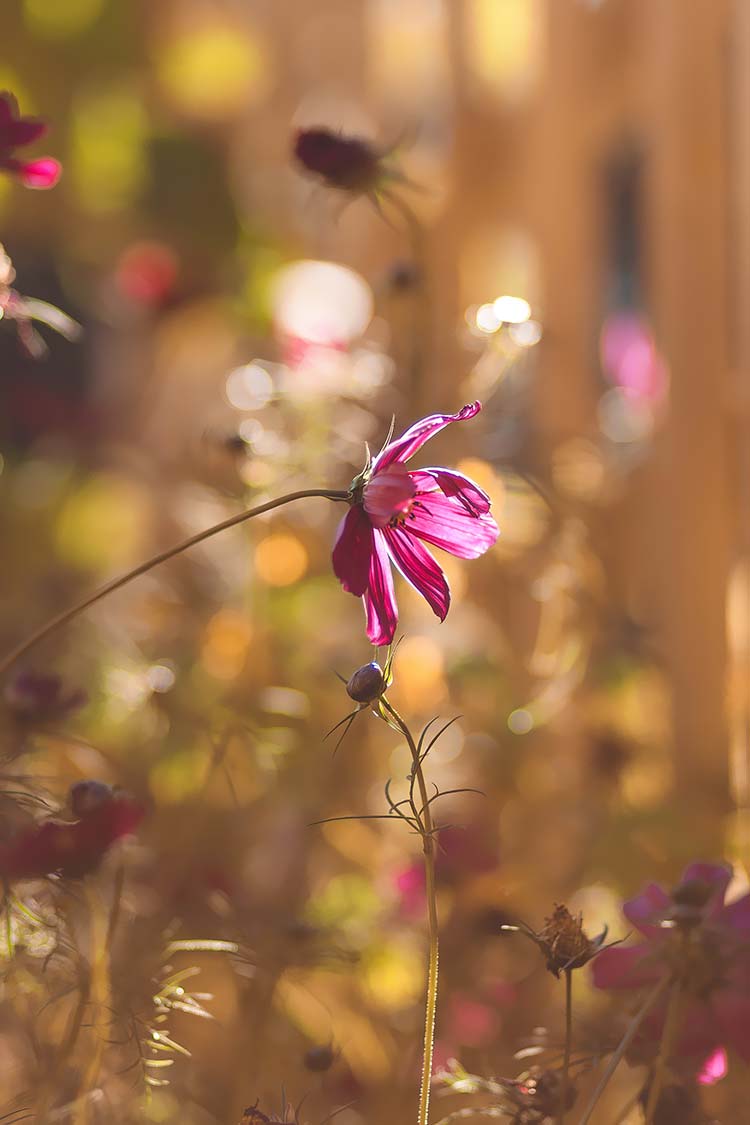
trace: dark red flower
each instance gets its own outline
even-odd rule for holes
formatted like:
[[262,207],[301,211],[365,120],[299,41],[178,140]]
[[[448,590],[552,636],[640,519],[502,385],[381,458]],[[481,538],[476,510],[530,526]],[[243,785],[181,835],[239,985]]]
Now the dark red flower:
[[[95,870],[107,852],[117,840],[133,832],[144,817],[144,807],[127,795],[113,791],[102,783],[88,782],[73,786],[71,802],[80,819],[70,822],[52,818],[21,832],[8,843],[0,844],[0,877],[8,882],[57,874],[70,878],[78,878]],[[82,784],[90,787],[85,792],[80,788]]]
[[323,127],[298,130],[294,143],[294,156],[305,171],[320,178],[327,186],[356,194],[375,192],[385,180],[400,178],[393,168],[388,168],[385,162],[385,155],[364,139],[344,136]]
[[30,161],[18,160],[14,154],[16,149],[23,147],[38,139],[47,132],[47,125],[38,119],[20,116],[17,102],[14,96],[7,92],[0,92],[0,168],[12,173],[26,186],[32,188],[45,189],[53,187],[57,182],[61,173],[61,164],[49,156]]
[[[686,1004],[678,1050],[680,1057],[693,1059],[697,1067],[707,1055],[718,1060],[717,1048],[732,1047],[746,1060],[750,1060],[750,893],[728,905],[723,900],[732,875],[730,867],[696,862],[687,868],[679,885],[671,894],[652,883],[639,895],[624,904],[623,913],[644,939],[637,945],[603,951],[593,963],[594,984],[597,988],[620,991],[639,990],[670,979],[682,989]],[[659,1043],[665,1016],[665,1002],[645,1023],[635,1049]],[[712,1080],[708,1072],[702,1082]]]

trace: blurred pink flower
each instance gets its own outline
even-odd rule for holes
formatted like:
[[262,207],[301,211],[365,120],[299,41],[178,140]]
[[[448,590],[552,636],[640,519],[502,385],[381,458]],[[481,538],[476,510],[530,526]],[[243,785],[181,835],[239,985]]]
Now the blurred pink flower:
[[34,118],[20,116],[17,102],[14,96],[7,92],[0,92],[0,168],[15,174],[26,187],[44,189],[53,187],[57,182],[61,173],[61,164],[49,156],[30,161],[23,161],[16,158],[14,154],[16,149],[27,145],[38,139],[47,132],[47,124]]
[[117,840],[132,833],[143,818],[145,811],[142,805],[130,797],[113,791],[103,783],[85,782],[74,786],[71,795],[71,805],[80,818],[72,822],[50,819],[19,833],[10,842],[0,844],[0,878],[8,882],[23,879],[35,879],[58,873],[69,878],[79,878],[96,869],[106,853]]
[[475,417],[482,405],[476,401],[453,415],[433,415],[420,420],[382,450],[353,483],[351,508],[339,526],[333,552],[333,568],[345,590],[364,599],[368,637],[373,645],[389,644],[393,640],[398,620],[391,569],[391,562],[426,600],[440,620],[445,620],[450,604],[450,590],[442,569],[423,545],[422,540],[461,558],[477,558],[492,546],[500,533],[490,513],[490,499],[480,487],[462,474],[440,467],[408,471],[404,465],[422,445],[450,423]]
[[[593,980],[597,988],[626,991],[656,985],[660,980],[671,979],[681,987],[686,1001],[682,1033],[675,1052],[681,1057],[696,1059],[703,1082],[718,1081],[722,1048],[731,1047],[746,1060],[750,1060],[750,894],[726,906],[723,900],[732,875],[730,867],[696,862],[685,870],[681,882],[671,895],[654,883],[622,907],[625,916],[646,940],[634,946],[605,949],[593,962]],[[645,1022],[636,1045],[636,1052],[661,1038],[666,1000]]]

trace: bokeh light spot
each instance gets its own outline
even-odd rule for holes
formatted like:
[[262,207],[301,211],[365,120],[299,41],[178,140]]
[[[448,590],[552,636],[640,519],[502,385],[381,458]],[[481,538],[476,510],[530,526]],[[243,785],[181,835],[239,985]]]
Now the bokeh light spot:
[[511,732],[518,735],[529,734],[534,727],[534,719],[531,713],[525,709],[521,708],[512,711],[507,720],[508,727]]
[[246,616],[235,611],[226,609],[217,612],[208,624],[201,653],[201,662],[206,671],[217,679],[228,680],[234,679],[242,671],[248,652],[253,633],[252,627]]
[[282,587],[290,585],[300,580],[306,572],[308,565],[308,554],[302,542],[290,533],[275,533],[268,536],[257,545],[254,557],[257,574],[268,585]]
[[75,36],[88,29],[99,17],[104,7],[104,0],[23,0],[23,12],[25,24],[32,33],[51,39],[62,39]]
[[227,399],[231,405],[240,410],[255,410],[263,408],[270,400],[274,392],[273,381],[268,371],[258,363],[253,362],[234,369],[227,378],[225,390]]
[[305,341],[331,347],[345,345],[364,332],[372,318],[374,307],[372,292],[366,281],[353,270],[332,262],[305,260],[288,265],[277,274],[273,295],[273,307],[277,327],[283,335]]
[[249,34],[247,29],[215,23],[186,29],[163,47],[158,62],[158,71],[163,87],[174,104],[186,114],[200,119],[213,120],[231,116],[262,96],[267,86],[267,69],[260,43]]

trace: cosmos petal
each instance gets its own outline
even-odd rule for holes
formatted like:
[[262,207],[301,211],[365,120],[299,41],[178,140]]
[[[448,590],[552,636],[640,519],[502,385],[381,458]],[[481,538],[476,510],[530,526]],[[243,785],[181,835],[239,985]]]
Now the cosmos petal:
[[373,544],[373,528],[366,514],[360,504],[351,507],[340,522],[332,555],[334,572],[341,582],[345,590],[357,596],[364,595],[368,587],[371,561],[374,549]]
[[499,535],[499,530],[493,517],[488,512],[477,516],[472,514],[457,496],[449,497],[438,491],[420,495],[410,514],[408,531],[421,539],[458,557],[467,559],[480,557],[494,544]]
[[431,415],[418,421],[408,429],[400,437],[389,443],[373,462],[373,471],[376,472],[394,463],[403,463],[409,459],[429,440],[452,422],[466,420],[474,417],[481,409],[481,404],[476,402],[465,406],[455,414],[450,415],[440,414]]
[[425,599],[441,621],[445,619],[450,605],[450,590],[443,571],[435,560],[419,541],[410,534],[408,528],[388,527],[384,531],[389,553],[395,565],[403,576]]
[[398,619],[390,561],[384,536],[381,531],[373,531],[373,547],[370,562],[367,589],[364,596],[367,635],[372,644],[377,646],[390,644],[394,637]]

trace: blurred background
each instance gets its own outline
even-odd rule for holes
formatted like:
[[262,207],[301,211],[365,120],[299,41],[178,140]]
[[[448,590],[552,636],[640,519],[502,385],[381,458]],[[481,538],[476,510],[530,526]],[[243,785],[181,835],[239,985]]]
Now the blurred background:
[[[16,290],[59,306],[84,326],[75,343],[42,328],[47,353],[29,357],[10,319],[0,324],[0,506],[4,551],[0,637],[4,650],[106,578],[257,501],[304,486],[344,488],[389,427],[482,398],[483,414],[437,439],[426,460],[459,466],[491,492],[502,538],[476,563],[443,558],[455,601],[445,625],[398,579],[403,639],[396,658],[393,698],[414,729],[461,715],[430,754],[428,775],[443,789],[474,785],[486,794],[443,800],[440,875],[444,949],[438,1053],[480,1073],[516,1074],[513,1052],[542,1024],[560,1042],[560,998],[533,950],[499,930],[504,921],[542,922],[557,900],[624,935],[618,903],[649,879],[674,882],[687,860],[728,858],[745,886],[750,820],[750,5],[738,0],[645,0],[160,0],[9,0],[4,7],[0,84],[51,125],[42,149],[63,161],[64,177],[51,194],[0,183],[0,238],[17,271]],[[245,958],[194,957],[215,1023],[175,1015],[176,1037],[193,1052],[154,1093],[145,1120],[231,1123],[257,1098],[268,1113],[286,1093],[313,1125],[347,1101],[340,1123],[411,1121],[419,1063],[424,937],[418,842],[399,824],[350,820],[309,828],[322,818],[383,812],[385,780],[404,785],[409,752],[365,712],[335,755],[323,736],[350,708],[339,679],[370,659],[360,605],[332,577],[329,553],[340,509],[312,499],[223,534],[114,595],[31,654],[25,666],[87,691],[87,706],[63,720],[22,729],[6,714],[6,744],[26,752],[22,767],[61,808],[70,782],[92,776],[127,786],[151,807],[129,871],[127,958],[157,956],[170,935],[240,941]],[[315,124],[367,138],[405,172],[397,207],[333,192],[303,176],[291,157],[295,130]],[[0,1029],[11,1098],[26,1087],[30,1063],[16,1030],[20,1007],[7,997]],[[609,1009],[581,975],[579,1016],[589,1035],[612,1036]],[[102,1088],[126,1121],[139,1076],[113,1068]],[[738,1090],[731,1077],[709,1095],[728,1118]],[[47,1016],[35,1033],[54,1042],[57,1017]],[[614,1085],[613,1105],[630,1091],[627,1069]],[[48,988],[29,967],[30,997]]]

